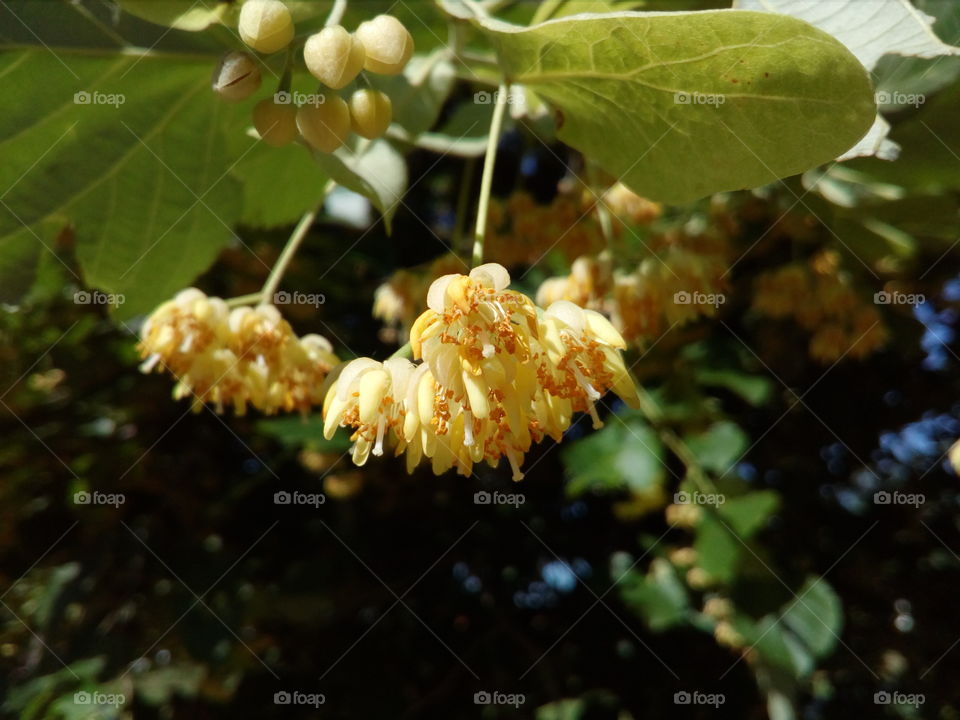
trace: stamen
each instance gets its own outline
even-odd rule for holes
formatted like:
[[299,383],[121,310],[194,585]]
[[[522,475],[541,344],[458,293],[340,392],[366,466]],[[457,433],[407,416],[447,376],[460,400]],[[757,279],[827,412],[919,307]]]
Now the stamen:
[[524,475],[520,470],[518,463],[512,448],[508,445],[505,449],[505,454],[513,472],[512,479],[514,482],[523,480]]
[[144,362],[140,364],[139,368],[142,373],[150,373],[161,359],[160,353],[152,353]]
[[578,382],[586,393],[590,401],[596,401],[600,399],[602,395],[585,379],[575,361],[572,361],[570,366]]
[[179,349],[180,353],[185,353],[189,352],[191,348],[193,343],[194,337],[193,333],[188,333],[186,336]]
[[386,416],[381,412],[378,422],[376,442],[372,452],[375,456],[382,456],[383,452],[383,441],[386,424]]

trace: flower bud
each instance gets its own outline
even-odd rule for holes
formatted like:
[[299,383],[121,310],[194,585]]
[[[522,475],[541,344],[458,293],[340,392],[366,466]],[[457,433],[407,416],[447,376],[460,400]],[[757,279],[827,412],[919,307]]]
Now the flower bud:
[[247,0],[241,7],[238,29],[242,39],[248,46],[261,53],[270,54],[282,49],[288,45],[294,36],[294,25],[289,10],[281,0]]
[[339,89],[344,87],[355,79],[364,66],[365,56],[364,46],[356,35],[351,35],[341,26],[330,26],[308,37],[304,47],[304,59],[307,69],[319,80],[330,88]]
[[350,113],[346,102],[338,96],[330,94],[324,103],[317,105],[306,105],[298,109],[296,117],[297,126],[304,139],[313,147],[321,151],[329,153],[334,151],[346,142],[351,130]]
[[276,104],[272,98],[267,98],[257,103],[253,110],[253,123],[263,141],[269,145],[276,147],[288,145],[296,139],[298,132],[296,118],[297,112],[296,107],[290,104]]
[[259,68],[255,59],[247,53],[239,52],[229,52],[223,56],[213,75],[212,82],[212,88],[222,99],[232,102],[237,102],[245,99],[257,91],[261,83],[261,76]]
[[392,119],[392,104],[390,99],[385,93],[370,89],[362,89],[353,93],[349,101],[349,108],[352,128],[358,135],[369,139],[378,138],[384,134]]
[[414,51],[414,43],[411,35],[400,21],[389,15],[379,15],[372,20],[362,23],[354,33],[362,43],[366,54],[364,68],[372,72],[387,75],[395,75],[401,73]]

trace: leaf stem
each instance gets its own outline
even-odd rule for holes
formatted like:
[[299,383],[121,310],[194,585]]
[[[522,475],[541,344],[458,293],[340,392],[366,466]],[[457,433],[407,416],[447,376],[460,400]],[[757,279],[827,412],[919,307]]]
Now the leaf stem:
[[509,87],[506,82],[501,82],[497,91],[496,102],[490,127],[480,189],[480,195],[477,212],[476,225],[472,257],[473,267],[482,264],[489,202],[499,137],[507,103]]
[[321,200],[315,207],[304,214],[294,229],[269,275],[260,293],[261,302],[270,303],[289,264],[323,206],[324,201],[336,184],[332,179],[325,186]]

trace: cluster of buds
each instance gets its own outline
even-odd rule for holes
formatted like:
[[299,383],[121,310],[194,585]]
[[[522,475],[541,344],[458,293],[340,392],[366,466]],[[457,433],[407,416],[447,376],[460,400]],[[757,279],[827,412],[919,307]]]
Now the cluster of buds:
[[433,281],[428,293],[428,307],[414,323],[410,339],[413,356],[420,364],[396,357],[382,364],[364,357],[346,364],[328,391],[324,404],[325,435],[330,438],[339,425],[354,428],[353,462],[363,464],[370,453],[381,455],[388,440],[395,444],[397,455],[405,453],[409,472],[426,458],[437,475],[455,467],[460,474],[469,475],[475,463],[485,461],[493,467],[506,457],[516,481],[524,477],[519,467],[532,444],[549,436],[559,442],[576,412],[589,412],[595,428],[602,424],[595,404],[611,389],[631,406],[637,403],[637,390],[622,360],[623,339],[602,315],[561,300],[544,310],[520,292],[509,290],[510,276],[504,267],[491,263],[474,268],[469,275],[450,274]]
[[[289,144],[301,137],[311,148],[329,153],[344,145],[352,132],[369,139],[381,137],[392,122],[392,105],[389,95],[371,88],[356,89],[346,101],[336,92],[352,84],[363,70],[376,74],[395,75],[402,72],[415,50],[412,36],[400,21],[389,15],[380,15],[361,24],[352,35],[340,25],[328,26],[306,39],[303,50],[303,59],[307,70],[323,85],[302,104],[294,103],[287,84],[273,96],[258,102],[253,110],[253,123],[263,142],[278,147]],[[238,28],[241,38],[251,49],[264,54],[274,53],[287,47],[294,38],[294,25],[289,8],[280,0],[246,0],[240,8]],[[253,95],[260,88],[261,76],[257,59],[247,52],[229,52],[222,60],[213,77],[213,90],[227,101],[241,101]]]
[[757,313],[773,318],[791,318],[811,334],[808,352],[812,358],[822,363],[834,362],[847,355],[855,359],[863,359],[883,347],[888,339],[888,332],[876,307],[865,300],[854,288],[850,275],[840,269],[840,257],[835,251],[823,251],[804,263],[792,263],[762,274],[757,278],[752,307]]
[[219,413],[230,407],[240,416],[251,406],[269,414],[279,411],[305,413],[322,401],[321,386],[328,372],[339,362],[327,340],[320,335],[307,335],[299,339],[274,306],[265,304],[230,309],[222,299],[208,296],[194,288],[188,288],[158,307],[145,322],[138,348],[143,359],[141,370],[146,373],[156,370],[169,372],[178,380],[173,392],[175,399],[190,398],[194,412],[209,402]]

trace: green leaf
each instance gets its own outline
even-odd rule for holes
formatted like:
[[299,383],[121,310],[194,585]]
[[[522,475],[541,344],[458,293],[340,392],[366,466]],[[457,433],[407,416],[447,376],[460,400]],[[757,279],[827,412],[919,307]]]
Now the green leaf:
[[[150,309],[195,279],[213,260],[232,235],[230,228],[240,214],[240,193],[236,180],[225,175],[229,159],[223,133],[224,106],[208,92],[208,74],[192,61],[116,55],[110,58],[69,56],[69,71],[47,50],[26,50],[3,55],[0,61],[8,100],[16,110],[0,116],[0,147],[5,161],[0,168],[0,186],[9,188],[0,209],[0,245],[21,243],[25,226],[50,246],[50,226],[71,222],[76,238],[76,252],[86,283],[126,297],[117,314],[125,318]],[[90,104],[75,102],[77,92],[89,92]]]
[[[871,0],[869,12],[864,12],[863,0],[834,0],[828,5],[811,3],[807,0],[736,0],[735,6],[742,9],[776,12],[802,19],[829,33],[844,43],[868,70],[873,70],[883,55],[888,54],[924,58],[960,54],[960,48],[947,45],[934,34],[932,26],[935,19],[919,10],[907,0]],[[856,146],[844,153],[841,159],[872,155],[891,160],[895,160],[900,147],[886,138],[891,126],[878,114],[869,132]],[[878,101],[881,106],[896,106],[902,103],[896,100],[897,94],[902,94],[899,85],[892,94],[886,91],[890,88],[879,88]]]
[[121,7],[127,12],[151,22],[180,30],[194,32],[204,30],[213,24],[219,23],[225,16],[229,8],[229,3],[212,0],[120,0]]
[[470,18],[490,37],[509,80],[529,86],[559,110],[557,136],[646,197],[672,203],[684,203],[715,192],[759,186],[830,161],[855,144],[869,130],[876,112],[868,73],[838,40],[798,19],[772,14],[729,10],[653,15],[625,12],[603,15],[577,15],[526,28],[472,15],[464,3],[446,0],[444,7],[453,14]]
[[642,616],[652,631],[659,632],[682,623],[686,618],[689,607],[689,600],[685,586],[678,576],[675,568],[663,558],[657,558],[652,561],[649,574],[645,576],[632,570],[624,580],[621,595],[625,603]]
[[832,588],[823,578],[809,577],[798,593],[798,599],[793,602],[783,616],[782,622],[802,640],[815,656],[820,657],[828,655],[835,648],[842,626],[843,618],[841,601]]
[[[273,228],[293,224],[308,210],[317,206],[322,197],[328,178],[306,149],[298,145],[275,148],[258,141],[244,150],[240,160],[230,171],[242,184],[242,206],[241,223],[255,228]],[[277,192],[278,178],[282,178],[283,192]]]
[[386,140],[376,140],[368,144],[360,143],[361,150],[344,147],[331,154],[314,151],[314,158],[322,170],[331,178],[343,186],[368,198],[382,214],[389,232],[392,218],[399,206],[407,186],[407,167],[403,156]]
[[702,433],[685,437],[685,441],[703,468],[722,476],[731,469],[732,465],[738,461],[748,446],[749,441],[745,432],[735,423],[728,421],[721,421],[715,423]]
[[394,127],[390,129],[390,136],[414,144],[418,147],[440,154],[449,154],[461,157],[479,157],[485,153],[492,114],[492,105],[472,102],[459,104],[440,128],[433,132],[424,132],[414,136],[407,133],[401,128]]
[[604,428],[563,448],[562,459],[571,479],[567,489],[568,495],[577,496],[589,491],[604,492],[627,489],[635,493],[646,494],[656,492],[665,481],[665,467],[663,463],[663,447],[655,431],[640,419],[632,418],[623,421],[612,417]]
[[768,378],[758,375],[753,375],[730,369],[697,369],[696,374],[697,381],[704,385],[722,387],[738,395],[755,407],[765,403],[771,394],[773,387],[772,381]]
[[731,583],[735,578],[742,559],[744,548],[740,541],[732,535],[729,529],[707,508],[702,508],[701,518],[697,526],[694,547],[697,553],[697,566],[704,570],[709,576],[723,583]]
[[771,515],[778,509],[780,502],[780,496],[773,490],[764,490],[733,498],[727,497],[725,503],[717,507],[717,512],[723,519],[744,541],[748,540],[765,525]]

